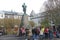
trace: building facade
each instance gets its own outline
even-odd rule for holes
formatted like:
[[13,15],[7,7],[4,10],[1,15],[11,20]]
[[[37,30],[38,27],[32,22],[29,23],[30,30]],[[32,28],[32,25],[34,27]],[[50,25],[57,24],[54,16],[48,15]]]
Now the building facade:
[[0,11],[0,19],[9,18],[7,19],[11,18],[16,19],[21,19],[23,14],[21,13],[10,11]]
[[[33,10],[30,14],[30,15],[24,17],[25,18],[26,17],[27,19],[24,21],[26,22],[28,18],[28,22],[29,21],[33,21],[35,24],[35,26],[40,26],[41,24],[42,19],[45,19],[41,17],[43,17],[42,13],[35,13]],[[23,13],[21,13],[10,11],[0,11],[0,19],[5,19],[3,18],[11,19],[9,18],[17,19],[21,20]]]
[[1,12],[0,10],[0,19],[4,19],[5,17],[5,16],[4,12]]

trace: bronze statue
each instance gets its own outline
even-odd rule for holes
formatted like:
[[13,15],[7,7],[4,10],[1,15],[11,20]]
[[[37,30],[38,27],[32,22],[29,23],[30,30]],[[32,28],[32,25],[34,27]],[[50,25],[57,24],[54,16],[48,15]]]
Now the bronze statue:
[[27,6],[25,4],[25,3],[22,5],[24,14],[26,14],[26,8]]

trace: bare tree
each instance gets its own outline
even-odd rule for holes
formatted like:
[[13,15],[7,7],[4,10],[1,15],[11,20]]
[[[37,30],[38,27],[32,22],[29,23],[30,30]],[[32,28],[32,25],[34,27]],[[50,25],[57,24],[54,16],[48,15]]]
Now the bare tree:
[[48,20],[50,20],[51,22],[51,20],[56,24],[60,24],[60,17],[59,19],[60,15],[60,0],[48,0],[48,1],[44,3],[45,7],[45,11],[46,9],[45,13],[46,11],[45,16],[46,18],[47,16]]

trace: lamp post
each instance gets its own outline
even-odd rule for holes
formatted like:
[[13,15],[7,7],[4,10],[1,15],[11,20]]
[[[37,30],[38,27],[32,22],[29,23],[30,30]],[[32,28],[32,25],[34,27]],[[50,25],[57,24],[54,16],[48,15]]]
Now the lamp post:
[[14,27],[14,31],[18,37],[19,34],[19,30],[18,25],[15,25]]

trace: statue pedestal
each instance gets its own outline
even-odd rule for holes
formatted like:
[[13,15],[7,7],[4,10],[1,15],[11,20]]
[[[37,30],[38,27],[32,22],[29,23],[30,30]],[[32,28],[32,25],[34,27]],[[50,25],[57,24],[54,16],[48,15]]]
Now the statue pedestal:
[[24,14],[24,21],[23,19],[24,26],[22,26],[26,28],[28,25],[28,15],[26,14]]

